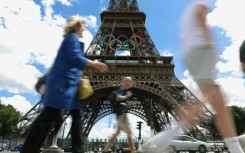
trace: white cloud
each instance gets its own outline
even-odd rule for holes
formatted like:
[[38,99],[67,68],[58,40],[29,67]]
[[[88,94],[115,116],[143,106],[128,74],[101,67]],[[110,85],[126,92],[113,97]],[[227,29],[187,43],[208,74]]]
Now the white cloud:
[[87,25],[88,26],[92,28],[97,30],[98,27],[97,22],[97,18],[95,16],[91,15],[89,16],[88,16],[86,21]]
[[30,102],[26,100],[26,98],[22,96],[18,95],[14,95],[13,97],[1,97],[1,103],[5,105],[11,105],[15,108],[20,112],[23,113],[25,113],[30,110],[32,106]]
[[[95,16],[89,15],[91,16],[81,16],[84,17],[86,20],[86,26],[91,28],[95,30],[96,29],[98,28],[97,22],[97,18]],[[92,40],[93,40],[93,36],[91,32],[87,30],[86,29],[83,33],[83,38],[80,39],[81,41],[85,43],[85,52],[86,50],[89,46]]]
[[71,2],[68,0],[56,0],[62,3],[64,5],[68,6],[72,6]]
[[49,20],[52,20],[53,17],[52,16],[54,13],[54,9],[51,7],[57,3],[55,2],[59,2],[63,5],[68,6],[72,6],[72,5],[71,1],[75,1],[73,0],[68,1],[70,0],[42,0],[41,2],[44,8],[45,14],[45,18]]
[[60,24],[60,21],[58,17],[54,19],[54,23],[50,24],[46,21],[42,19],[40,12],[40,7],[31,1],[18,0],[16,3],[8,0],[3,2],[0,6],[1,13],[0,17],[2,20],[2,26],[0,26],[0,31],[1,35],[0,40],[0,48],[5,50],[1,51],[0,62],[0,80],[3,80],[0,86],[0,89],[4,89],[14,93],[29,92],[33,92],[33,86],[36,81],[36,77],[41,75],[39,71],[35,66],[36,63],[44,64],[47,68],[52,62],[59,44],[61,40],[61,28],[56,24]]
[[244,79],[240,78],[229,77],[225,78],[221,78],[216,81],[221,85],[223,92],[224,95],[228,105],[234,105],[241,106],[241,107],[245,106],[245,94]]
[[[242,42],[245,38],[245,21],[241,19],[241,14],[245,14],[245,10],[243,8],[244,4],[245,6],[245,1],[243,0],[229,1],[231,0],[217,0],[215,4],[215,8],[208,16],[209,25],[219,27],[224,31],[226,38],[230,40],[231,44],[225,48],[220,57],[225,61],[222,62],[220,61],[217,66],[221,73],[224,72],[231,72],[232,70],[232,76],[237,76],[241,75],[241,71],[239,63],[239,48]],[[218,41],[217,44],[221,44]]]
[[107,10],[107,6],[106,5],[108,4],[105,4],[105,0],[100,0],[100,9],[102,13],[103,11]]
[[[54,14],[53,11],[47,11],[53,7],[50,6],[54,5],[54,1],[44,1],[42,2],[45,7],[47,12],[46,16],[42,16],[40,9],[42,8],[32,1],[20,0],[15,1],[13,0],[5,0],[0,2],[0,34],[1,32],[0,43],[0,90],[6,90],[11,93],[19,93],[30,92],[34,93],[34,89],[33,87],[37,79],[41,74],[40,70],[38,69],[38,65],[43,65],[47,70],[52,64],[55,56],[62,40],[63,31],[63,27],[66,22],[66,19],[59,15]],[[85,48],[90,43],[93,37],[91,33],[87,30],[84,33]],[[91,20],[91,25],[96,26],[94,17],[86,17]]]
[[244,39],[245,39],[245,32],[244,28],[245,26],[245,22],[243,19],[242,21],[241,15],[245,13],[245,11],[243,7],[245,5],[245,1],[243,0],[237,0],[233,1],[227,0],[217,0],[215,4],[216,7],[210,15],[209,13],[209,22],[211,25],[220,27],[225,30],[226,36],[231,38],[232,41],[239,41],[239,42]]
[[166,50],[160,50],[159,52],[161,56],[172,56],[174,55],[170,52],[172,51]]
[[[243,0],[229,1],[231,0],[217,0],[215,4],[216,8],[209,14],[208,19],[210,25],[222,28],[227,38],[231,40],[231,44],[224,49],[220,56],[222,60],[217,63],[216,67],[219,71],[219,76],[223,77],[217,79],[217,80],[223,89],[229,105],[245,106],[245,99],[244,95],[245,91],[244,84],[244,80],[241,79],[242,74],[239,58],[239,49],[242,42],[245,38],[245,21],[241,19],[241,14],[245,14],[245,11],[243,7],[245,5],[245,1]],[[218,41],[217,44],[221,44]]]

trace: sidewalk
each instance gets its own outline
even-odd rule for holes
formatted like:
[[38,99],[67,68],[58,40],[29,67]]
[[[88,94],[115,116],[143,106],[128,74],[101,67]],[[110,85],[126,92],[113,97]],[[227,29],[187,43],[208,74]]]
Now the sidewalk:
[[[1,153],[21,153],[18,151],[2,151],[4,152],[0,152]],[[183,153],[189,153],[187,152],[180,152]],[[206,152],[209,153],[215,153],[213,152]],[[70,152],[64,152],[67,153],[72,153]],[[87,152],[90,153],[94,153],[92,152]],[[224,152],[222,153],[226,153],[228,152]]]

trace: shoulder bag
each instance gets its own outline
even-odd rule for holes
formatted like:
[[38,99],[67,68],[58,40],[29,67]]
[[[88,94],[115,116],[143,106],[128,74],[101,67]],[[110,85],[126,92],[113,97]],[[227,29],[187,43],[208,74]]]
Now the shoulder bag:
[[91,85],[90,81],[88,77],[85,76],[81,78],[78,89],[78,99],[80,100],[84,100],[90,97],[94,94],[94,91]]

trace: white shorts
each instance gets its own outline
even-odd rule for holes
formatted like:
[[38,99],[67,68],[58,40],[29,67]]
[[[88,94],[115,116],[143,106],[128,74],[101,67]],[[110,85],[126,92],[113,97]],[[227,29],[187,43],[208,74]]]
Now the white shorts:
[[204,83],[207,84],[214,84],[214,71],[215,65],[217,61],[217,56],[216,52],[214,48],[209,46],[201,46],[193,48],[187,52],[186,53],[184,57],[184,61],[186,66],[193,78],[199,85]]

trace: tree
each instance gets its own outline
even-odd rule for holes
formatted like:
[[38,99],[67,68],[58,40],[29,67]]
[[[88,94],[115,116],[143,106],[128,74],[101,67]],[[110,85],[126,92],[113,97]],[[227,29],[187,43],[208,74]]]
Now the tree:
[[207,122],[208,124],[209,130],[211,133],[210,134],[213,138],[214,139],[220,139],[221,137],[219,134],[219,133],[215,125],[215,121],[214,123],[215,118],[215,114],[209,118]]
[[20,117],[20,112],[19,112],[11,105],[6,105],[8,106],[0,104],[0,136],[7,136],[12,134],[17,128],[17,122]]
[[234,121],[236,126],[237,134],[239,135],[244,134],[245,128],[245,109],[241,107],[235,106],[231,106],[232,113],[234,118]]
[[[231,109],[232,114],[234,119],[235,124],[237,133],[239,135],[244,134],[245,130],[245,108],[236,106],[230,106],[229,109]],[[208,120],[208,125],[210,132],[211,130],[211,135],[212,135],[214,139],[220,139],[221,137],[218,132],[217,130],[214,122],[215,114]]]

